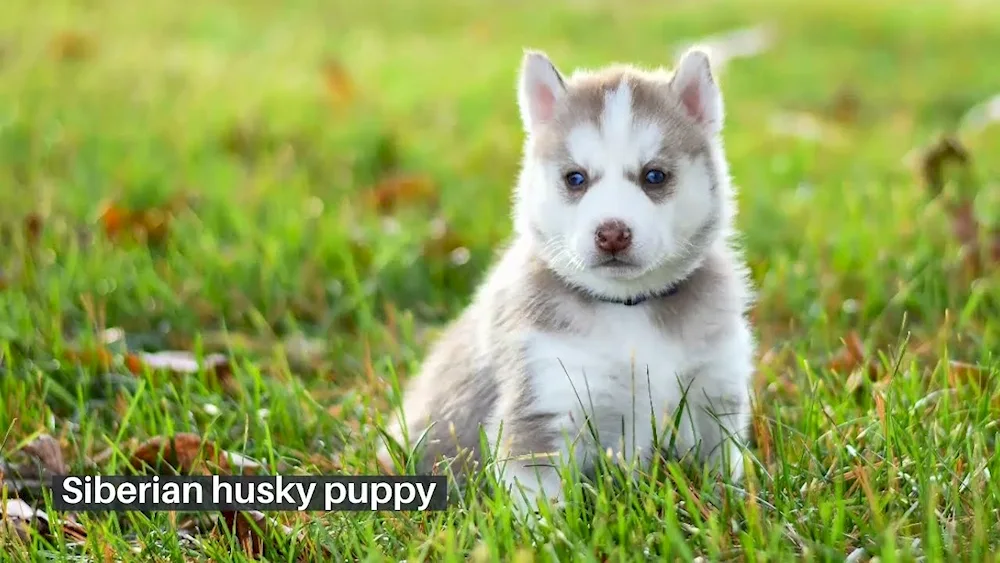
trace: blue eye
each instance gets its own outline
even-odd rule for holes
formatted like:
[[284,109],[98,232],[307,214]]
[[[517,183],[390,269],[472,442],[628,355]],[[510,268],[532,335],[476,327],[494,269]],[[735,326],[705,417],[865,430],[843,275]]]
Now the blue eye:
[[667,177],[666,173],[657,169],[653,169],[646,172],[645,177],[645,181],[647,184],[651,184],[655,185],[660,184],[666,181]]
[[586,183],[586,176],[581,172],[571,172],[565,176],[565,180],[567,185],[572,188],[578,188],[582,186]]

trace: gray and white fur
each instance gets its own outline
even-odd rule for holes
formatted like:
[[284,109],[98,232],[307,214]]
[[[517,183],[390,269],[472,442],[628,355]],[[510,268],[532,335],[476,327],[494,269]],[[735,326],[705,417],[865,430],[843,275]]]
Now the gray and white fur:
[[[467,307],[428,352],[421,370],[406,388],[401,420],[395,418],[389,432],[402,445],[417,446],[420,473],[444,459],[464,472],[474,466],[456,466],[453,458],[481,463],[480,430],[484,431],[499,462],[490,464],[502,483],[521,487],[521,508],[532,507],[541,496],[559,504],[563,494],[558,465],[571,459],[586,472],[596,453],[611,451],[614,458],[640,467],[662,448],[653,438],[674,435],[675,456],[691,453],[733,481],[741,479],[743,459],[740,448],[747,435],[755,344],[746,314],[753,294],[734,233],[735,204],[721,138],[723,101],[706,54],[693,48],[682,56],[673,72],[617,65],[564,77],[542,52],[526,51],[521,67],[518,96],[526,139],[514,202],[514,237]],[[675,429],[676,410],[684,402],[686,410]]]

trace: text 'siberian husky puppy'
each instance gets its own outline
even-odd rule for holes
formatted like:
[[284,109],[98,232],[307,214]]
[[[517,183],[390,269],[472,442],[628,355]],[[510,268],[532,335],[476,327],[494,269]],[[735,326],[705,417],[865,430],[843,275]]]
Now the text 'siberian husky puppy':
[[479,441],[481,428],[497,455],[492,464],[502,483],[520,486],[513,496],[532,509],[539,498],[562,502],[561,463],[571,459],[586,472],[598,452],[639,467],[662,448],[653,438],[673,439],[674,455],[692,454],[734,481],[743,476],[741,446],[749,423],[749,388],[755,344],[746,315],[753,293],[734,235],[735,204],[722,142],[723,102],[707,54],[693,48],[682,55],[673,72],[620,65],[563,76],[544,53],[527,51],[520,72],[518,97],[526,139],[514,202],[514,237],[468,307],[446,330],[426,356],[422,369],[405,390],[402,422],[396,420],[389,431],[400,444],[418,448],[422,473],[442,459],[464,452],[468,461],[485,462]]

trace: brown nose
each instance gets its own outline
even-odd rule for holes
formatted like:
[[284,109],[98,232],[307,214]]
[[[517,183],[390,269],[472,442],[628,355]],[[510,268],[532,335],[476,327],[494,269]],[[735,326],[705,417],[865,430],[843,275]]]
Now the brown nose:
[[624,251],[630,246],[632,237],[631,231],[625,223],[619,220],[611,220],[600,224],[595,233],[595,241],[598,248],[606,252],[613,253]]

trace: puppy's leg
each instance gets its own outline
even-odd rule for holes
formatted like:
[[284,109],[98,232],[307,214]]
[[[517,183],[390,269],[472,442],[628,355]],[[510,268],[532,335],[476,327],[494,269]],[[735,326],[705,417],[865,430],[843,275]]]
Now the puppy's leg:
[[701,366],[689,379],[690,387],[687,397],[690,404],[690,419],[694,427],[699,459],[721,474],[730,482],[739,482],[743,475],[743,458],[742,451],[748,435],[750,419],[750,383],[753,372],[753,339],[747,326],[743,325],[737,328],[726,341],[721,344],[712,360]]
[[699,441],[698,453],[700,459],[730,482],[737,482],[741,480],[743,472],[743,463],[742,446],[746,439],[750,413],[748,397],[736,393],[726,395],[706,396],[692,402],[694,420]]
[[499,436],[499,446],[495,448],[497,455],[493,465],[494,474],[499,484],[508,490],[518,516],[534,523],[539,501],[556,508],[561,507],[565,501],[561,471],[570,458],[565,431],[570,427],[568,418],[542,413],[524,413],[516,415],[508,411],[505,417],[502,412],[503,428],[491,424],[491,437]]

